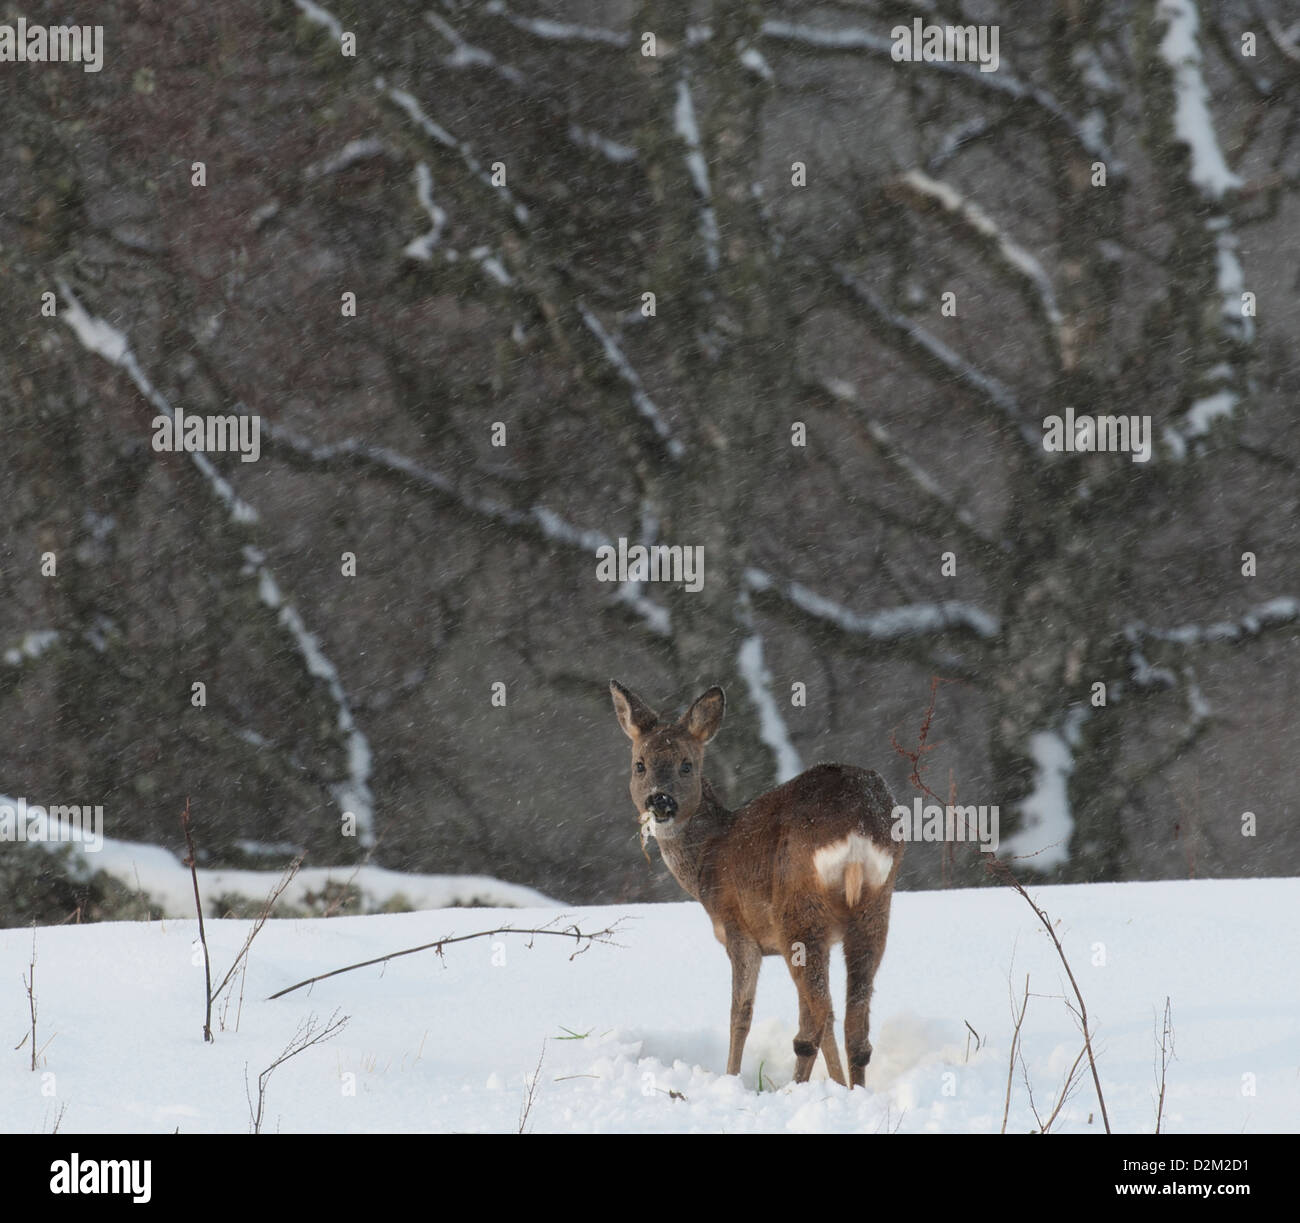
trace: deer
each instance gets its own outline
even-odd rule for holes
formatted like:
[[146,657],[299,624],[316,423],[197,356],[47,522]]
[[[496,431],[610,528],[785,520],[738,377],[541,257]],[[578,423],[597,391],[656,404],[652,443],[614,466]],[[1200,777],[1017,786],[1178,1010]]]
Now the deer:
[[665,864],[684,890],[704,907],[730,960],[733,978],[727,1075],[739,1075],[763,957],[783,956],[799,993],[799,1026],[793,1043],[796,1084],[808,1081],[819,1050],[832,1080],[846,1086],[835,1037],[829,978],[830,948],[842,942],[847,970],[844,1038],[850,1089],[863,1085],[870,1058],[869,1013],[874,979],[885,949],[893,890],[905,844],[891,836],[894,798],[878,772],[832,763],[818,764],[732,812],[724,806],[703,773],[704,749],[720,730],[727,702],[722,687],[709,687],[677,721],[665,720],[632,691],[611,679],[610,691],[618,723],[633,745],[629,790],[642,824],[642,840],[653,834]]

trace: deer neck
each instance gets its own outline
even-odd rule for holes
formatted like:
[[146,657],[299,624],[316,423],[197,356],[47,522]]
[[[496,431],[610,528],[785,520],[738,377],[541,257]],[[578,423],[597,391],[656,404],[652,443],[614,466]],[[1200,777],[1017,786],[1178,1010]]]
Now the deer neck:
[[655,834],[663,860],[680,885],[697,901],[701,899],[701,878],[710,845],[727,832],[732,820],[732,813],[720,802],[707,779],[703,779],[701,801],[695,813],[679,828],[656,829]]

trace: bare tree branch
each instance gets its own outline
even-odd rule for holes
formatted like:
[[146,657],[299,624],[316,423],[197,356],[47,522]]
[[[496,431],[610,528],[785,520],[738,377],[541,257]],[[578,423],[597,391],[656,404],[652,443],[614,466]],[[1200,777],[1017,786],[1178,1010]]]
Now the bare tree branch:
[[1037,258],[1016,242],[975,203],[965,198],[952,187],[914,169],[902,175],[886,188],[886,193],[905,202],[920,211],[936,213],[947,220],[956,232],[972,241],[978,248],[992,255],[995,263],[1016,280],[1033,305],[1058,369],[1063,365],[1063,318],[1051,280]]
[[[262,552],[249,543],[243,549],[248,574],[257,578],[260,601],[277,614],[277,622],[289,635],[295,649],[312,679],[323,682],[337,710],[337,726],[345,740],[346,778],[331,785],[340,812],[355,815],[359,842],[366,848],[373,843],[373,798],[370,788],[371,753],[369,743],[354,719],[351,703],[337,670],[321,649],[317,638],[308,631],[295,606],[284,598]],[[126,372],[142,395],[157,410],[175,421],[174,408],[144,374],[125,335],[101,319],[89,315],[64,282],[59,280],[59,290],[68,303],[60,315],[84,347]],[[255,509],[238,496],[205,453],[194,451],[189,456],[237,527],[246,528],[260,519]]]
[[[1113,166],[1118,174],[1122,167],[1110,148],[1089,125],[1072,116],[1050,92],[1023,82],[1003,69],[988,74],[975,65],[944,60],[922,63],[920,68],[950,75],[966,85],[997,94],[1017,104],[1032,107],[1089,153]],[[765,37],[794,50],[819,54],[862,54],[892,59],[893,40],[858,29],[828,29],[784,21],[770,20],[763,23],[762,32]]]
[[401,950],[353,964],[313,977],[281,990],[269,996],[268,1000],[274,1000],[297,990],[335,976],[361,968],[386,963],[392,959],[428,950],[432,950],[440,956],[444,947],[469,940],[509,933],[572,938],[580,945],[570,958],[579,955],[595,943],[618,946],[613,937],[625,919],[620,919],[600,931],[584,932],[576,924],[560,929],[549,928],[561,919],[557,918],[546,925],[534,928],[521,928],[506,926],[462,936],[448,936],[440,940]]
[[955,382],[974,394],[978,400],[1013,425],[1023,442],[1041,455],[1042,451],[1042,435],[1022,420],[1020,407],[1014,392],[994,376],[985,373],[908,317],[892,309],[875,290],[862,283],[848,267],[837,263],[830,267],[842,296],[862,309],[879,332],[892,343],[918,357],[936,380]]

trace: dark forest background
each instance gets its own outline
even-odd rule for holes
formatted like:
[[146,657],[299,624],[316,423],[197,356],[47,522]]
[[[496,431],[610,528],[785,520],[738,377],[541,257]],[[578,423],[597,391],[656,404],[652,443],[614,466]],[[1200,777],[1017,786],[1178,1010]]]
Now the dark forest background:
[[[102,22],[106,66],[0,64],[0,795],[104,806],[107,835],[180,848],[179,811],[191,796],[208,865],[303,849],[313,865],[371,860],[404,871],[495,874],[573,903],[678,898],[677,884],[640,854],[609,677],[673,712],[714,682],[728,689],[728,722],[709,751],[710,776],[734,806],[776,782],[792,757],[874,766],[909,803],[911,764],[890,742],[916,746],[938,675],[926,778],[943,797],[1000,805],[1007,837],[1056,750],[1071,761],[1069,853],[1021,864],[1026,876],[1071,881],[1300,872],[1297,822],[1300,438],[1300,30],[1286,1],[780,4],[515,0],[505,3],[108,2],[79,11],[32,2],[3,20]],[[595,547],[621,538],[705,548],[704,590],[598,583]],[[891,60],[889,29],[914,19],[999,25],[999,70]],[[261,459],[155,453],[151,420],[170,409],[262,418]],[[1154,456],[1045,454],[1043,418],[1065,409],[1153,417]],[[926,844],[908,852],[900,887],[979,882],[974,857]],[[1212,123],[1208,149],[1179,124],[1200,80]],[[373,839],[340,836],[341,811],[372,812]],[[1169,51],[1192,18],[1191,53]]]

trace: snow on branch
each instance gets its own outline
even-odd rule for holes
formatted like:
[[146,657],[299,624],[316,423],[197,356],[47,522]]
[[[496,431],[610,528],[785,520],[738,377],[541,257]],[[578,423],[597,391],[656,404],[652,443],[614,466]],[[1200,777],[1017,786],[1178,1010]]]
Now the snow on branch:
[[59,640],[61,634],[56,630],[37,630],[27,632],[17,644],[5,650],[1,656],[6,664],[12,667],[19,667],[38,658]]
[[1131,681],[1139,688],[1173,688],[1177,681],[1174,672],[1169,668],[1152,665],[1142,649],[1138,626],[1131,626],[1125,629],[1124,635],[1129,647],[1129,657],[1128,662]]
[[772,751],[779,785],[803,772],[802,760],[790,737],[789,731],[772,688],[773,677],[764,660],[763,640],[755,625],[750,594],[747,589],[742,591],[737,601],[737,622],[745,634],[737,656],[739,672],[745,681],[750,698],[759,714],[759,739]]
[[[263,422],[263,440],[270,450],[305,463],[327,465],[344,464],[397,479],[424,491],[435,493],[464,512],[554,546],[580,551],[594,556],[597,549],[615,545],[604,533],[575,525],[541,504],[522,511],[495,499],[463,492],[449,477],[389,448],[369,445],[350,438],[332,443],[315,443],[282,426]],[[632,588],[620,587],[614,601],[627,605],[657,635],[669,636],[671,629],[667,611],[643,595],[639,583]]]
[[[1091,155],[1106,162],[1116,177],[1121,172],[1120,162],[1094,124],[1081,121],[1069,113],[1049,91],[1027,84],[1000,68],[995,72],[984,72],[975,64],[943,60],[910,65],[952,75],[972,85],[1001,94],[1015,102],[1037,107]],[[892,58],[893,43],[890,38],[859,29],[830,29],[778,20],[769,20],[762,23],[761,32],[764,37],[799,50],[821,53],[862,54]]]
[[[332,786],[340,811],[351,811],[356,817],[358,841],[366,849],[375,844],[373,799],[369,785],[372,752],[353,716],[350,702],[338,674],[292,604],[285,600],[261,553],[251,546],[244,546],[245,572],[257,578],[261,602],[276,612],[278,623],[287,631],[309,674],[324,682],[337,710],[337,725],[346,743],[347,779]],[[86,311],[65,283],[59,280],[59,291],[68,303],[60,315],[85,348],[126,372],[145,399],[163,414],[175,420],[174,409],[143,372],[124,333]],[[242,526],[258,521],[255,509],[239,498],[203,452],[190,452],[190,457],[235,524]]]
[[303,179],[307,182],[312,182],[324,177],[346,170],[356,163],[385,155],[388,150],[382,141],[374,138],[349,140],[338,153],[326,159],[308,166],[303,172]]
[[[424,15],[427,22],[452,45],[452,54],[443,57],[442,63],[453,70],[480,68],[490,71],[515,89],[528,91],[528,80],[520,70],[499,60],[492,52],[472,44],[452,25],[436,13],[429,12]],[[637,160],[637,149],[574,123],[567,123],[565,136],[577,147],[594,152],[615,164],[628,164]],[[546,113],[560,119],[565,118],[563,109],[530,93],[532,103],[546,107]]]
[[[484,170],[468,142],[457,140],[448,130],[426,115],[414,97],[407,91],[388,85],[384,78],[379,77],[374,81],[376,89],[406,113],[423,132],[441,146],[457,153],[471,174],[511,207],[515,220],[525,225],[530,221],[527,207],[516,199],[507,187],[494,185],[489,174]],[[341,39],[343,32],[342,24],[327,10],[310,0],[294,0],[298,7],[310,20],[325,27],[335,39]],[[474,49],[468,48],[463,53],[472,58]]]
[[863,51],[879,55],[892,56],[893,44],[890,38],[860,29],[849,28],[829,29],[779,20],[764,21],[760,31],[763,36],[778,41],[819,50],[839,52],[854,52]]
[[1145,640],[1154,640],[1186,647],[1222,643],[1235,644],[1256,636],[1269,629],[1294,624],[1300,621],[1300,599],[1292,597],[1278,597],[1260,604],[1236,620],[1218,622],[1207,625],[1190,624],[1171,629],[1156,629],[1139,623],[1128,626],[1125,631],[1127,638],[1135,643]]
[[992,254],[998,262],[1018,280],[1036,302],[1050,343],[1059,365],[1062,359],[1063,345],[1062,331],[1063,319],[1051,280],[1037,258],[1017,243],[975,203],[965,198],[950,185],[914,169],[902,175],[891,184],[890,193],[923,210],[936,210],[955,224],[956,228]]
[[369,445],[350,438],[331,443],[315,443],[279,424],[273,425],[263,421],[263,438],[271,447],[317,464],[326,465],[340,461],[397,476],[423,489],[437,493],[473,514],[551,542],[592,552],[610,542],[602,533],[575,526],[544,507],[536,506],[527,511],[517,510],[492,498],[465,493],[447,476],[389,448]]
[[[139,366],[124,334],[101,319],[89,316],[64,281],[58,280],[58,288],[68,304],[61,313],[62,320],[72,329],[83,346],[126,372],[146,399],[161,413],[175,420],[175,413],[168,401],[153,387]],[[214,493],[226,508],[232,520],[239,525],[250,525],[259,521],[256,510],[240,498],[203,452],[191,452],[190,456]]]
[[[432,195],[433,185],[432,174],[426,162],[416,164],[415,173],[417,200],[429,216],[433,226],[428,232],[411,240],[403,249],[403,256],[425,263],[433,263],[433,252],[439,245],[448,220],[446,212],[435,202]],[[468,257],[499,287],[512,287],[514,279],[491,247],[480,245],[469,250]],[[461,257],[460,252],[448,246],[443,248],[443,257],[450,263],[456,263]]]
[[416,165],[414,173],[418,202],[428,215],[432,223],[429,232],[410,241],[403,250],[404,256],[423,262],[432,262],[432,252],[439,242],[447,222],[447,213],[435,203],[432,195],[433,183],[432,173],[426,163],[421,162]]
[[1176,140],[1187,147],[1190,159],[1189,174],[1191,182],[1207,200],[1220,200],[1228,191],[1241,187],[1241,179],[1229,168],[1217,138],[1209,105],[1209,92],[1202,71],[1202,56],[1198,41],[1199,17],[1194,0],[1156,0],[1155,13],[1157,21],[1166,24],[1157,52],[1170,71],[1174,93],[1173,129]]
[[373,797],[369,784],[372,765],[371,750],[367,739],[356,723],[348,696],[338,671],[321,649],[318,639],[308,629],[294,605],[285,599],[260,550],[250,545],[243,549],[247,573],[257,576],[260,601],[277,613],[278,621],[292,637],[309,673],[324,682],[336,706],[338,728],[346,743],[347,779],[331,785],[339,810],[355,814],[358,840],[362,848],[371,849],[375,844]]
[[968,603],[949,601],[908,605],[871,613],[859,613],[816,593],[800,583],[779,580],[757,568],[746,569],[745,580],[750,591],[774,593],[809,616],[833,626],[850,635],[864,637],[880,643],[949,632],[964,632],[983,639],[992,639],[1000,633],[1001,625],[996,617]]
[[[671,619],[669,611],[649,598],[645,593],[645,582],[630,578],[621,583],[615,595],[615,601],[626,605],[643,620],[649,630],[657,635],[667,638],[672,636]],[[644,498],[641,502],[639,543],[648,548],[659,542],[660,520],[649,500]]]
[[617,48],[627,48],[631,43],[631,38],[625,33],[608,29],[540,18],[527,17],[514,12],[501,0],[491,0],[482,7],[482,14],[503,19],[515,28],[542,41],[611,46]]
[[1218,325],[1217,346],[1225,359],[1216,360],[1200,379],[1199,394],[1180,421],[1165,431],[1165,441],[1174,458],[1184,458],[1190,443],[1209,434],[1216,421],[1232,417],[1244,391],[1243,350],[1254,341],[1254,320],[1243,312],[1244,274],[1238,253],[1238,242],[1232,228],[1228,203],[1243,181],[1229,168],[1214,128],[1209,91],[1202,70],[1203,58],[1198,40],[1199,16],[1194,0],[1155,0],[1156,29],[1164,28],[1157,50],[1168,71],[1172,95],[1171,129],[1174,142],[1186,148],[1189,181],[1208,217],[1204,223],[1212,237]]
[[327,30],[335,41],[341,41],[344,32],[342,24],[329,12],[311,0],[295,0],[296,7],[311,21],[323,27]]
[[865,415],[865,408],[855,387],[843,380],[827,378],[816,385],[834,399],[853,408],[871,440],[884,460],[898,470],[923,497],[939,522],[949,525],[953,523],[974,542],[986,549],[998,547],[995,541],[980,530],[969,510],[954,501],[940,482],[901,448],[887,429],[875,419]]
[[674,118],[674,129],[687,148],[686,164],[700,202],[699,230],[705,249],[706,261],[710,271],[717,271],[719,264],[719,230],[715,211],[712,204],[712,193],[707,164],[702,150],[700,133],[689,83],[684,75],[678,79]]
[[981,115],[961,120],[940,139],[938,147],[927,161],[927,170],[936,171],[961,151],[988,134],[996,125]]
[[527,207],[516,199],[507,186],[494,185],[490,175],[478,160],[468,142],[458,140],[445,128],[427,115],[410,92],[389,85],[381,76],[375,80],[375,87],[409,116],[419,129],[443,147],[456,151],[471,175],[509,205],[516,220],[521,224],[528,224],[530,217]]
[[840,286],[854,302],[863,307],[883,326],[904,340],[909,347],[923,356],[937,372],[949,375],[1014,424],[1023,440],[1041,454],[1041,435],[1020,419],[1019,404],[1013,391],[998,379],[982,371],[907,316],[892,309],[874,290],[857,279],[850,269],[838,263],[831,266]]
[[1296,21],[1288,31],[1275,18],[1267,18],[1264,23],[1274,47],[1291,63],[1300,65],[1300,21]]
[[658,407],[646,392],[639,376],[617,343],[583,301],[578,300],[577,307],[585,325],[600,343],[605,357],[631,391],[634,405],[641,416],[648,422],[658,438],[663,442],[672,459],[681,459],[685,452],[683,444],[674,436]]
[[[1190,666],[1183,669],[1183,689],[1188,718],[1180,731],[1163,751],[1158,753],[1144,753],[1141,763],[1125,774],[1124,783],[1127,791],[1131,792],[1151,778],[1160,776],[1187,753],[1214,726],[1214,713],[1200,688],[1194,670]],[[1163,671],[1158,685],[1147,685],[1168,688],[1176,687],[1177,679],[1172,672]],[[1112,696],[1118,696],[1121,687],[1116,684],[1112,689]],[[1135,682],[1142,686],[1135,674]]]
[[425,12],[425,20],[452,45],[453,50],[451,55],[444,57],[443,62],[446,66],[455,69],[480,67],[490,70],[516,86],[523,84],[524,76],[518,69],[500,62],[495,55],[483,48],[470,44],[450,23],[434,12]]
[[637,161],[639,155],[636,147],[620,142],[588,128],[571,123],[567,129],[568,140],[577,147],[592,150],[615,165],[626,165]]

